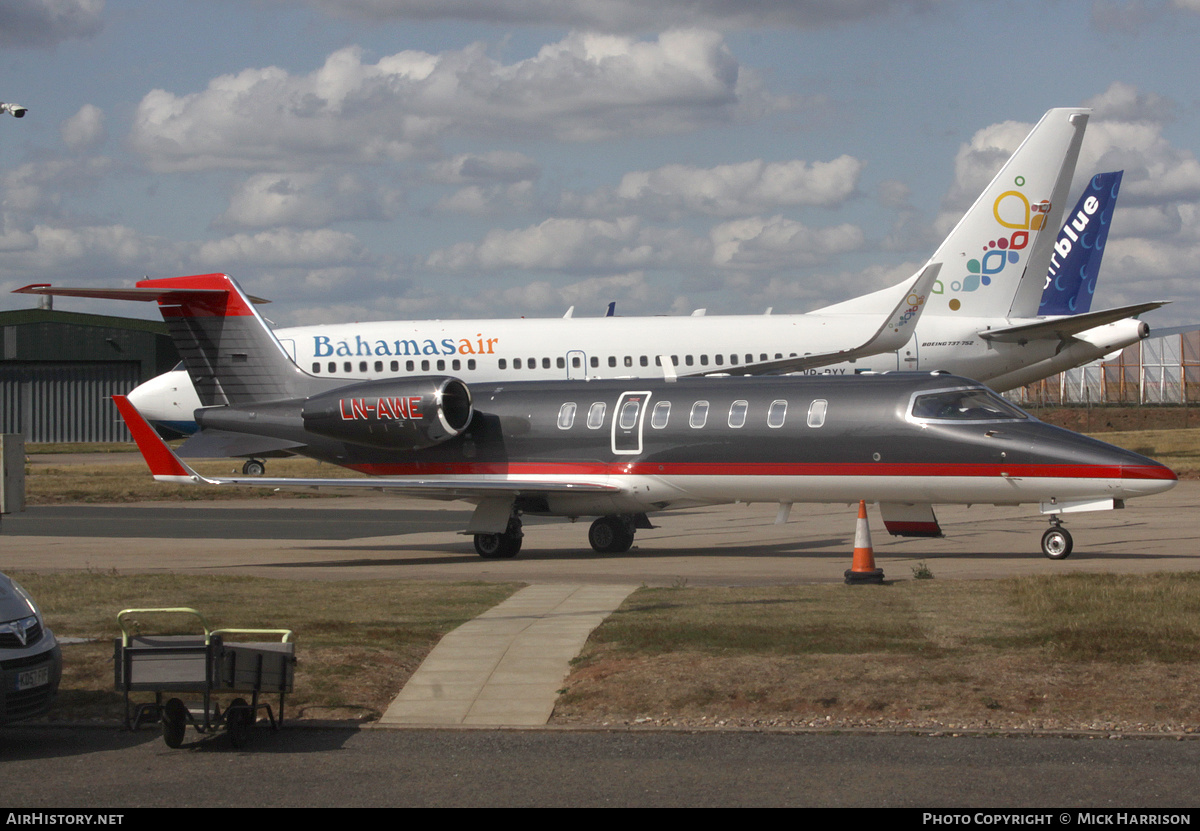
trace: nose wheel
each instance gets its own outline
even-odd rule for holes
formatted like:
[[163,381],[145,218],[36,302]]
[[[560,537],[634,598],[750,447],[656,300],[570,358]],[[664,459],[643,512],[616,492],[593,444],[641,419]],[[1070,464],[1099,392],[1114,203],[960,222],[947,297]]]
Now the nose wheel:
[[1073,539],[1070,533],[1061,524],[1057,517],[1050,517],[1051,527],[1042,535],[1041,546],[1044,555],[1048,558],[1054,560],[1066,559],[1071,554],[1073,547]]

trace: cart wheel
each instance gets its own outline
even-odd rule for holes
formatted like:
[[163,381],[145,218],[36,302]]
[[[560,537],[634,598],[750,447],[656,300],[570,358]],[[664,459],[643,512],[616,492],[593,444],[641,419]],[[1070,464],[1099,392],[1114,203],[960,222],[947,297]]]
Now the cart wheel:
[[254,723],[254,712],[244,698],[233,699],[226,711],[226,720],[231,742],[235,748],[242,748],[247,742],[250,731]]
[[187,708],[179,698],[171,698],[166,703],[162,711],[161,718],[163,739],[166,745],[171,748],[178,748],[182,745],[187,724],[188,714]]

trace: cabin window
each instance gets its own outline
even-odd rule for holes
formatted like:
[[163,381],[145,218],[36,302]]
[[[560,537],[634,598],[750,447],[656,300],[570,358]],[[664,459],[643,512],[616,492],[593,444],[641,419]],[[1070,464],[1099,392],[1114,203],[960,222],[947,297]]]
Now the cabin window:
[[689,419],[689,426],[695,429],[699,429],[705,427],[709,406],[709,401],[698,401],[693,404]]
[[593,368],[599,368],[599,358],[595,356],[590,358],[590,366]]
[[328,362],[327,369],[329,373],[336,373],[336,362]]
[[589,409],[587,419],[587,425],[589,429],[598,429],[603,426],[605,416],[606,406],[605,402],[594,402]]
[[785,424],[787,405],[787,400],[774,400],[769,407],[767,419],[768,428],[780,428]]
[[679,366],[680,360],[678,355],[672,355],[671,358],[673,366]]
[[715,364],[719,366],[724,365],[724,356],[720,354],[714,355],[714,360]]
[[556,368],[561,369],[565,369],[565,358],[559,356],[556,360]]
[[738,356],[735,354],[731,354],[730,358],[730,362],[732,366],[738,364]]
[[754,361],[753,355],[748,352],[745,356],[745,363],[748,364],[753,363]]
[[690,354],[685,356],[685,362],[686,366],[694,366],[694,357]]
[[671,407],[671,403],[667,401],[659,401],[652,410],[651,421],[651,427],[655,429],[663,429],[667,426]]
[[383,361],[375,361],[375,372],[380,374],[383,370]]
[[572,356],[572,368],[581,368],[582,364],[580,357],[576,356]]
[[624,356],[624,367],[633,367],[633,361],[632,356],[626,355],[628,356]]
[[468,359],[467,366],[467,370],[476,370],[476,360],[472,358],[473,359]]
[[822,399],[816,399],[809,405],[807,416],[807,425],[811,428],[820,428],[824,424],[827,411],[827,401]]
[[743,427],[746,421],[748,409],[748,402],[744,400],[737,400],[732,403],[728,415],[728,425],[732,428],[737,429]]
[[642,355],[639,359],[640,366],[644,367],[648,367],[648,356]]
[[366,361],[361,361],[359,364],[359,373],[366,373],[368,370],[368,365]]
[[627,401],[622,405],[618,420],[619,427],[623,430],[631,430],[636,426],[641,405],[641,401],[635,398]]
[[451,365],[452,370],[456,371],[461,369],[461,361],[458,359],[453,359]]
[[415,362],[411,360],[406,361],[406,372],[413,372],[415,369]]
[[351,362],[343,362],[343,371],[346,373],[352,373],[353,371]]
[[313,373],[320,373],[320,366],[321,366],[319,362],[314,362],[312,365],[312,369]]
[[549,369],[551,366],[551,361],[549,357],[544,357],[542,360],[542,369]]
[[394,360],[390,362],[390,371],[394,373],[399,371],[399,362]]
[[764,361],[764,362],[768,360],[768,355],[765,353],[761,353],[760,356],[760,361]]
[[702,354],[700,357],[700,365],[704,366],[708,366],[708,356]]
[[515,358],[513,361],[513,369],[522,369],[522,363],[520,358]]
[[577,408],[576,402],[566,402],[560,408],[557,423],[558,428],[562,430],[567,430],[572,427]]
[[526,365],[528,369],[533,370],[537,368],[537,358],[529,358]]
[[444,359],[440,359],[436,361],[437,371],[445,371],[446,365]]
[[428,372],[430,368],[430,363],[428,359],[422,360],[421,365],[421,370],[424,372]]
[[608,367],[617,367],[617,360],[615,356],[608,356]]

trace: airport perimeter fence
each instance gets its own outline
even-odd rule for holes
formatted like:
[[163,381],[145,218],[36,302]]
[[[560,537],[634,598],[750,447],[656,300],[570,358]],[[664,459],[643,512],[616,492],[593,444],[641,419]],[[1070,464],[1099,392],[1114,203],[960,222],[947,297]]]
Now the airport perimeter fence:
[[1007,397],[1024,407],[1115,405],[1190,405],[1200,403],[1200,330],[1143,340],[1126,348],[1115,359],[1074,369],[1006,393]]

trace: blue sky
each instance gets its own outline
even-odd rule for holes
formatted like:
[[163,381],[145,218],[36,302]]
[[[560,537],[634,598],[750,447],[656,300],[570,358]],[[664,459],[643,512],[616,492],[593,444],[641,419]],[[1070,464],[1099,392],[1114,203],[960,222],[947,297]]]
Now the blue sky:
[[[1093,106],[1075,191],[1095,171],[1123,168],[1126,176],[1094,308],[1153,299],[1177,301],[1147,318],[1161,326],[1200,320],[1195,263],[1200,249],[1199,0],[1012,2],[877,0],[770,2],[760,0],[232,0],[6,0],[0,7],[0,98],[30,107],[26,119],[0,118],[0,310],[30,305],[8,291],[31,282],[97,286],[128,285],[140,278],[223,271],[273,303],[264,310],[279,325],[391,318],[541,316],[602,314],[609,300],[624,314],[722,313],[801,312],[897,282],[915,271],[1033,123],[1051,106]],[[153,309],[59,299],[57,308],[154,317]]]

